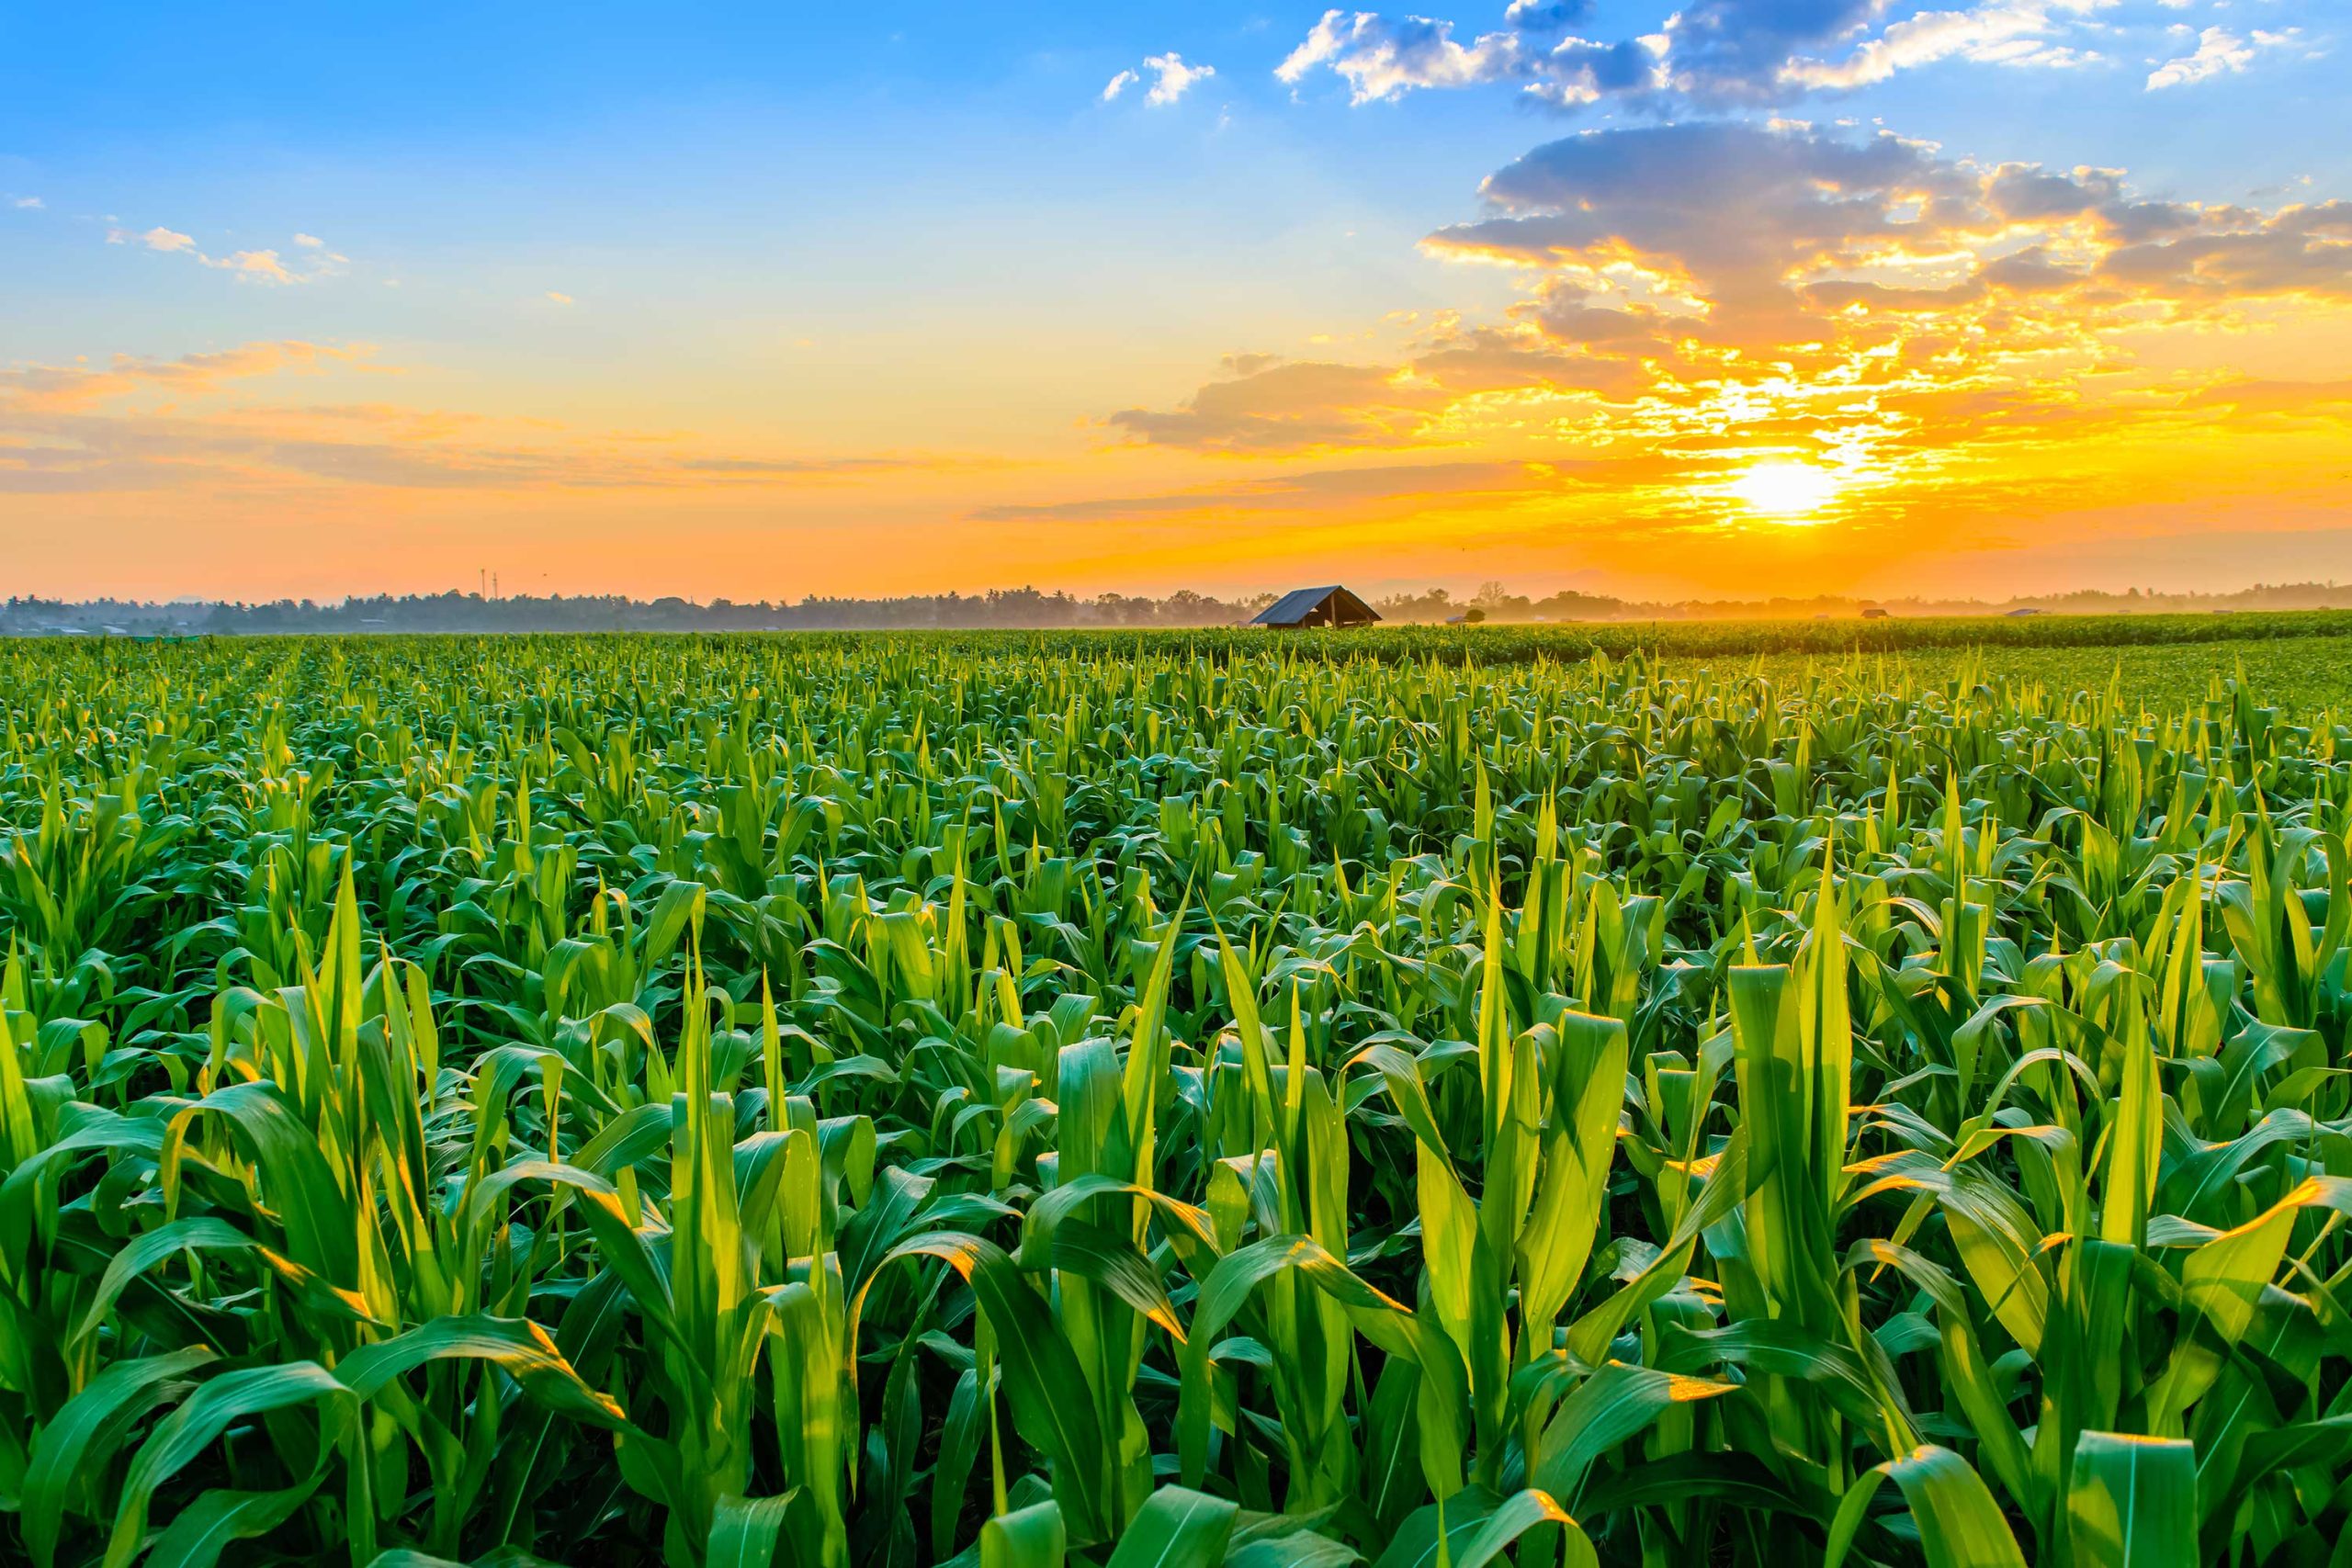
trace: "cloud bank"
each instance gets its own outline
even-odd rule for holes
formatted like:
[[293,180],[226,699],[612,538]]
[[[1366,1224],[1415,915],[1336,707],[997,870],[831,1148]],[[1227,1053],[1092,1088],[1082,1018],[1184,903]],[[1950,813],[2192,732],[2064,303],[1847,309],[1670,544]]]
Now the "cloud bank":
[[[1646,515],[1709,527],[1738,519],[1736,478],[1760,461],[1804,464],[1827,475],[1848,514],[1893,518],[1967,491],[1979,510],[2007,513],[2051,506],[2055,495],[2127,484],[2133,465],[2186,463],[2201,438],[2270,434],[2302,441],[2323,491],[2327,453],[2352,449],[2352,382],[2246,378],[2207,346],[2300,313],[2352,321],[2352,201],[2262,208],[2148,199],[2118,170],[1974,163],[1915,141],[1729,120],[1598,130],[1542,144],[1483,182],[1481,215],[1429,234],[1423,248],[1439,258],[1508,268],[1521,284],[1514,306],[1484,323],[1441,316],[1393,360],[1354,363],[1244,356],[1174,407],[1120,409],[1104,423],[1124,442],[1236,458],[1499,451],[1565,472],[1605,462],[1621,535]],[[1209,513],[1251,495],[1227,488],[1167,501],[1170,514]],[[1567,493],[1548,484],[1525,486],[1514,506]],[[1143,499],[1100,502],[1110,517],[1137,514]],[[2193,482],[2233,483],[2217,468]]]
[[[1663,118],[1781,105],[1814,93],[1851,91],[1888,80],[1901,73],[1955,60],[2004,68],[2063,70],[2102,62],[2099,44],[2119,33],[2110,14],[2121,0],[1983,0],[1977,5],[1941,8],[1877,0],[1692,0],[1641,35],[1604,41],[1577,35],[1591,8],[1578,0],[1517,0],[1498,29],[1464,38],[1452,21],[1370,11],[1328,10],[1276,69],[1277,79],[1297,87],[1319,72],[1343,79],[1355,104],[1392,101],[1413,92],[1508,83],[1537,101],[1567,109],[1609,100]],[[2146,83],[2154,90],[2244,69],[2261,52],[2311,48],[2298,30],[2236,32],[2209,26],[2194,52],[2159,64]]]

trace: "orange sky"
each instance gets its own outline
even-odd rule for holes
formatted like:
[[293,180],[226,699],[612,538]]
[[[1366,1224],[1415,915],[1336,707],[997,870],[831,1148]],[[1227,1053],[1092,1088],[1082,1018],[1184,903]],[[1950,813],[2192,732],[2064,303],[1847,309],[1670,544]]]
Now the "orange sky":
[[[720,249],[600,262],[595,242],[540,245],[453,277],[445,248],[413,267],[298,231],[270,247],[19,197],[6,221],[106,280],[75,301],[133,297],[153,348],[26,355],[0,364],[0,530],[16,592],[275,595],[466,587],[490,570],[508,591],[756,597],[990,588],[1240,591],[1337,576],[1374,588],[1500,579],[1525,592],[1570,585],[1652,595],[2035,592],[2071,586],[2231,587],[2352,570],[2352,204],[2301,186],[2259,201],[2145,195],[2130,171],[1999,160],[1872,128],[1745,115],[1520,125],[1521,152],[1421,218],[1317,212],[1334,258],[1271,228],[1233,257],[1163,253],[1198,224],[1163,203],[1133,236],[1033,233],[1034,266],[999,240],[906,289],[853,311],[729,310],[755,259]],[[808,265],[841,290],[865,254],[853,232]],[[59,344],[20,289],[14,340]],[[1302,191],[1330,190],[1329,166],[1282,173]],[[788,297],[797,264],[783,259],[767,283]]]

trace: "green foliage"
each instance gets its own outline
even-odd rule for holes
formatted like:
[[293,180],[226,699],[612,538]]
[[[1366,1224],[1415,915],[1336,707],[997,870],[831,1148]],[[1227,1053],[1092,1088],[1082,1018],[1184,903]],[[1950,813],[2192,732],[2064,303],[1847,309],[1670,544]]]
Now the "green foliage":
[[2128,680],[2053,617],[2019,625],[2042,665],[1973,654],[1805,667],[1792,651],[1710,671],[1703,639],[1619,659],[1560,632],[308,641],[9,648],[0,806],[0,1559],[52,1567],[281,1563],[1219,1565],[2294,1563],[2340,1561],[2352,1489],[2352,1064],[2346,1061],[2352,730],[2204,659],[2193,691]]

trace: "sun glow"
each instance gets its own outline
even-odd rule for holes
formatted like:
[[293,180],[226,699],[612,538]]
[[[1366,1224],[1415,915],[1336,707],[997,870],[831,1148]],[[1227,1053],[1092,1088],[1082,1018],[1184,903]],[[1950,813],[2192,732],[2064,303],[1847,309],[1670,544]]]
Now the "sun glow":
[[1843,485],[1838,473],[1802,461],[1776,460],[1755,463],[1724,485],[1724,492],[1762,516],[1787,521],[1800,521],[1811,518],[1836,500]]

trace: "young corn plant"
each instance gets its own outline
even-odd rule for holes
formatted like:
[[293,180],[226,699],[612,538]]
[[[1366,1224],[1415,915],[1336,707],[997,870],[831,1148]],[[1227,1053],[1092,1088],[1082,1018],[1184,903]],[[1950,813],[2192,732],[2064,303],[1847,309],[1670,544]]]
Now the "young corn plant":
[[1889,1568],[2317,1563],[2341,1558],[2352,1463],[2352,726],[2207,665],[2159,690],[2127,682],[2110,648],[1714,660],[1700,628],[1639,639],[1399,630],[1339,638],[926,635],[211,642],[140,649],[93,683],[84,649],[9,648],[0,777],[0,1560],[63,1568],[292,1563],[1237,1568],[1866,1563]]

